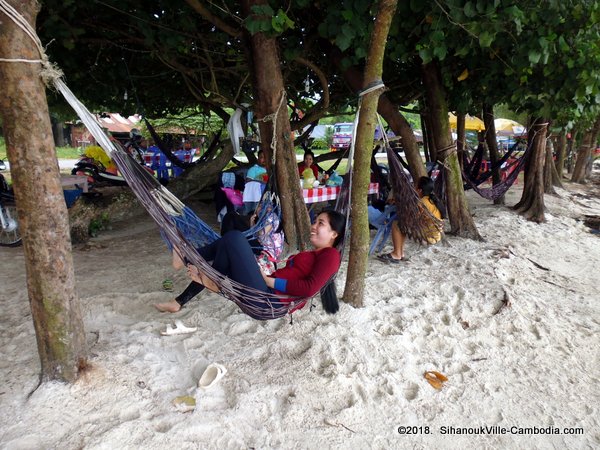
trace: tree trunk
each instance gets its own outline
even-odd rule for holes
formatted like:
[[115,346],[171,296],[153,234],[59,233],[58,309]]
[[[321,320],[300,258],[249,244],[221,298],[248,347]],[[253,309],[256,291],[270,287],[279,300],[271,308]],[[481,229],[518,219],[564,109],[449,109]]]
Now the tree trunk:
[[[302,196],[296,158],[291,131],[284,85],[276,40],[260,32],[249,37],[251,55],[249,65],[252,73],[255,102],[255,112],[259,125],[263,151],[264,150],[270,165],[273,151],[276,157],[275,168],[282,208],[283,226],[287,241],[291,248],[306,249],[310,243],[310,223],[307,209]],[[244,17],[250,15],[252,6],[268,4],[266,0],[243,0]]]
[[573,145],[575,140],[575,136],[576,134],[575,130],[572,130],[570,134],[570,139],[568,136],[567,141],[567,151],[566,155],[567,165],[567,172],[568,174],[572,174],[573,166]]
[[521,199],[514,207],[517,211],[529,220],[540,223],[545,221],[544,213],[545,209],[544,198],[544,173],[545,151],[545,144],[547,129],[547,120],[538,118],[531,121],[532,124],[529,128],[528,141],[533,147],[525,168],[524,185]]
[[463,182],[455,146],[452,141],[449,124],[447,102],[437,65],[432,62],[422,66],[422,73],[427,102],[427,110],[431,125],[430,132],[438,160],[444,164],[448,215],[451,227],[451,233],[463,237],[481,240],[480,236],[468,208],[463,186]]
[[[356,140],[353,174],[353,184],[351,194],[351,219],[352,228],[347,276],[344,294],[344,301],[356,307],[362,307],[363,303],[365,280],[370,235],[368,226],[367,203],[368,187],[370,179],[370,166],[371,152],[376,124],[376,113],[379,97],[383,90],[378,90],[368,93],[362,97]],[[363,80],[363,90],[368,87],[380,81],[382,76],[385,47],[390,25],[397,5],[397,0],[380,0],[370,41],[370,46]]]
[[567,133],[565,129],[562,129],[558,137],[557,144],[557,159],[555,165],[559,180],[562,182],[563,175],[564,171],[566,154],[567,146]]
[[[0,64],[3,92],[0,98],[0,113],[2,117],[19,219],[23,237],[28,292],[41,363],[41,380],[56,380],[73,382],[86,365],[86,350],[84,330],[79,301],[75,293],[75,282],[67,213],[60,181],[44,85],[40,76],[41,67],[38,63],[4,62]],[[7,17],[3,16],[0,37],[0,55],[5,58],[38,60],[40,56],[34,42]],[[39,5],[35,0],[9,0],[34,29]]]
[[[384,93],[380,95],[377,111],[386,121],[394,133],[402,138],[402,146],[404,151],[411,175],[415,180],[427,174],[418,146],[414,133],[410,125],[406,119]],[[363,76],[356,67],[343,68],[341,52],[336,48],[330,51],[331,57],[336,66],[341,72],[344,79],[353,91],[359,92],[363,85]]]
[[462,171],[464,160],[464,154],[467,148],[466,141],[466,131],[465,124],[466,126],[465,114],[459,113],[457,115],[457,143],[456,141],[457,149],[457,153],[459,164]]
[[65,147],[64,128],[64,123],[56,119],[51,117],[51,122],[55,146],[60,147]]
[[585,169],[588,161],[591,156],[591,149],[593,133],[593,129],[591,128],[586,130],[583,136],[581,144],[578,150],[576,155],[576,159],[571,180],[576,183],[585,184]]
[[[496,133],[494,119],[493,105],[484,102],[483,107],[483,116],[485,128],[485,139],[489,154],[491,166],[494,168],[492,172],[492,184],[496,185],[501,183],[501,168],[496,166],[499,160],[499,155],[496,137]],[[505,205],[505,197],[503,194],[502,196],[494,200],[494,204],[499,205]]]
[[553,159],[554,147],[551,139],[546,139],[545,161],[544,170],[544,193],[552,195],[557,195],[554,186],[562,188],[562,184],[559,179]]
[[428,116],[425,112],[426,108],[426,103],[422,97],[419,101],[420,119],[422,135],[423,145],[423,150],[426,163],[427,162],[431,161],[429,150],[432,146],[430,139]]

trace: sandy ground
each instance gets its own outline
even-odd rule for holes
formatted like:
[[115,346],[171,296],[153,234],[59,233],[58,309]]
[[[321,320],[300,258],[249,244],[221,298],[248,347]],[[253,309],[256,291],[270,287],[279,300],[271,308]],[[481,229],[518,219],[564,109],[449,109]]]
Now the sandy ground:
[[[469,192],[469,200],[483,243],[454,237],[430,248],[408,243],[409,262],[391,266],[372,258],[367,272],[365,307],[358,310],[343,304],[337,316],[325,315],[317,299],[315,309],[294,313],[294,320],[255,321],[241,313],[235,305],[209,292],[175,315],[157,313],[151,305],[173,297],[162,289],[163,279],[173,279],[176,293],[184,288],[188,280],[170,267],[170,256],[150,218],[116,224],[86,246],[74,248],[76,279],[87,333],[91,370],[75,384],[45,383],[38,388],[39,362],[26,289],[22,248],[0,249],[0,300],[3,312],[0,327],[0,377],[0,447],[8,449],[59,449],[328,448],[556,448],[583,449],[600,447],[598,378],[599,358],[599,298],[600,238],[581,222],[584,215],[600,215],[598,188],[568,185],[557,197],[546,196],[547,222],[539,225],[525,221],[508,208],[495,206]],[[213,361],[222,364],[228,372],[216,385],[206,391],[196,387],[203,372]],[[158,333],[177,318],[199,330],[191,334],[163,337]],[[433,388],[422,376],[428,370],[437,370],[449,378],[440,391]],[[175,396],[191,395],[197,403],[192,412],[179,412],[172,403]],[[520,197],[519,185],[507,195],[507,205],[515,204]],[[347,263],[342,264],[337,289],[342,293]],[[204,208],[207,220],[212,220],[212,208]]]

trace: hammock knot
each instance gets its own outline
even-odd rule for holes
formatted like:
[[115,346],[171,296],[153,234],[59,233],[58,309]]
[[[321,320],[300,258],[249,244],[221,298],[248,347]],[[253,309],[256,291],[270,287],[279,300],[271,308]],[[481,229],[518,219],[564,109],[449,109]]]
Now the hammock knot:
[[57,64],[50,62],[46,54],[42,55],[42,69],[40,73],[40,76],[45,85],[49,88],[55,86],[54,84],[55,80],[62,78],[64,74]]
[[442,162],[442,163],[452,154],[457,152],[456,144],[452,142],[452,144],[437,150],[437,157],[438,161]]
[[386,87],[382,80],[375,80],[375,81],[371,83],[361,91],[358,94],[359,97],[362,97],[374,91],[381,89],[385,89]]

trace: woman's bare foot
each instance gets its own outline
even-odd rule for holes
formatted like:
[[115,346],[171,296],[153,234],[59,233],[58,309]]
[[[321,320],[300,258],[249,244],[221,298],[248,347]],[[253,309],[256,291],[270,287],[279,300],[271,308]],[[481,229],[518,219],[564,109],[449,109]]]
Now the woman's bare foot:
[[163,312],[168,312],[172,313],[180,311],[181,307],[181,305],[174,299],[168,302],[154,304],[154,306],[158,311]]
[[176,248],[174,248],[172,254],[172,263],[173,267],[177,270],[181,269],[185,267],[184,261],[181,258]]

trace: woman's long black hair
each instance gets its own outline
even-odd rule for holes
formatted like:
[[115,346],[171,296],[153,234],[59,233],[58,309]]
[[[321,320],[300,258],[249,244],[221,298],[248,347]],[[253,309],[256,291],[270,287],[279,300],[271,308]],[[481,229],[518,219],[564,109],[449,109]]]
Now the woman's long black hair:
[[442,218],[446,218],[446,210],[444,205],[439,198],[435,195],[434,190],[434,182],[432,178],[425,176],[419,178],[417,186],[421,191],[422,196],[427,196],[440,212]]
[[[325,311],[330,314],[334,314],[338,312],[339,308],[339,304],[334,279],[336,277],[332,277],[325,286],[321,289],[320,294],[322,304]],[[343,245],[343,240],[345,235],[346,219],[344,215],[334,210],[329,209],[323,211],[328,217],[328,219],[331,229],[337,233],[337,236],[334,241],[333,247],[339,250],[340,245]]]

